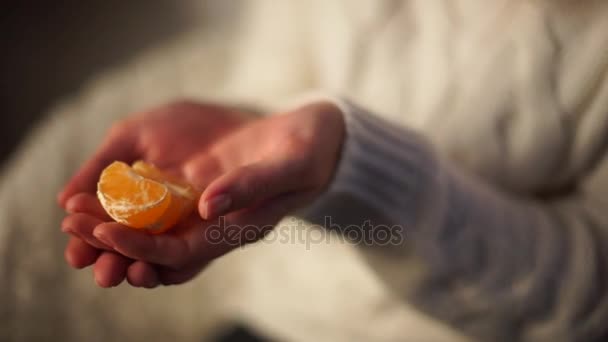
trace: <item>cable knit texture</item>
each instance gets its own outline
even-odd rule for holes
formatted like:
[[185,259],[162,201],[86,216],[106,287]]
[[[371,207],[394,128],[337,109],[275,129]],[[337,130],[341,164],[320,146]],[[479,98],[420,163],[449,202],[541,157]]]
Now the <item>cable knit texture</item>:
[[[335,194],[350,194],[384,216],[382,223],[404,225],[406,238],[415,241],[431,273],[410,299],[425,310],[485,340],[562,340],[566,341],[601,340],[605,330],[599,323],[608,311],[602,287],[605,272],[601,266],[605,261],[597,241],[607,238],[605,228],[588,222],[589,217],[577,209],[578,194],[549,201],[541,201],[530,197],[503,192],[467,174],[447,160],[440,160],[424,139],[414,132],[398,128],[378,118],[345,100],[334,100],[344,112],[347,126],[347,139],[335,180],[325,196],[329,198]],[[401,256],[386,248],[392,262],[401,257],[404,264],[410,256]],[[400,284],[395,284],[394,290],[403,291]]]

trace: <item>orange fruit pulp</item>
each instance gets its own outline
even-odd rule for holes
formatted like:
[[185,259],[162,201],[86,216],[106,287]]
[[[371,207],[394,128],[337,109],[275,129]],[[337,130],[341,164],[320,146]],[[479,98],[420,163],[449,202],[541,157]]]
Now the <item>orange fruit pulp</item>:
[[131,166],[123,162],[115,161],[104,169],[101,174],[98,183],[97,195],[104,209],[115,221],[135,229],[140,229],[153,234],[160,234],[171,228],[184,218],[190,215],[200,194],[192,186],[181,180],[166,174],[154,166],[142,161],[137,161]]

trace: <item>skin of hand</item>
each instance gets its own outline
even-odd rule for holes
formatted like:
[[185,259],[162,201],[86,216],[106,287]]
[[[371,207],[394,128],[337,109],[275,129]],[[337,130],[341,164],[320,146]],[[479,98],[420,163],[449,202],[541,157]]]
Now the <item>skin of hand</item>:
[[[314,103],[287,113],[260,118],[217,106],[184,102],[179,102],[137,115],[111,129],[101,147],[68,183],[58,197],[59,203],[68,213],[61,225],[63,231],[72,235],[65,251],[65,258],[72,267],[81,268],[93,265],[95,280],[100,287],[117,287],[125,278],[132,286],[151,288],[160,285],[180,284],[193,278],[212,260],[240,246],[260,239],[284,216],[315,199],[328,185],[336,167],[345,133],[343,117],[339,109],[328,102]],[[102,169],[114,160],[132,161],[142,159],[183,177],[203,191],[198,204],[198,212],[165,234],[151,235],[125,227],[112,221],[104,211],[95,195],[97,180]]]

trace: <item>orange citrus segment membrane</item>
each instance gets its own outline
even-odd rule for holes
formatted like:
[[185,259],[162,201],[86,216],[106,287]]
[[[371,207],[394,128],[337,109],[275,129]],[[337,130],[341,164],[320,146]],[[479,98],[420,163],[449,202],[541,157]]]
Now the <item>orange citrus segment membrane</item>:
[[131,228],[142,229],[151,233],[161,233],[169,229],[182,219],[190,214],[194,208],[198,194],[192,186],[178,179],[167,175],[152,165],[141,161],[135,162],[132,167],[122,162],[115,161],[104,169],[99,179],[97,195],[104,209],[114,220]]

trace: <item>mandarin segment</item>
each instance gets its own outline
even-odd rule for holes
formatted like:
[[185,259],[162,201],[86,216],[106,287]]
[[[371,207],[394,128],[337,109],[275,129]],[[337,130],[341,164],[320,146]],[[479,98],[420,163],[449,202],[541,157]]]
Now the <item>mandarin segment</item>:
[[130,166],[118,161],[111,164],[103,170],[98,183],[98,197],[106,212],[116,221],[132,228],[144,230],[151,233],[161,233],[169,229],[182,219],[191,213],[194,208],[198,193],[193,187],[178,179],[164,173],[152,165],[139,161]]

